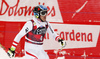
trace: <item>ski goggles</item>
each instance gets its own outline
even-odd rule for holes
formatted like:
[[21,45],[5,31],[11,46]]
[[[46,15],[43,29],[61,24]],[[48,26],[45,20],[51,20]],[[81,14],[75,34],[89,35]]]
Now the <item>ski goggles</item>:
[[47,15],[47,10],[43,11],[40,11],[40,15],[43,16]]

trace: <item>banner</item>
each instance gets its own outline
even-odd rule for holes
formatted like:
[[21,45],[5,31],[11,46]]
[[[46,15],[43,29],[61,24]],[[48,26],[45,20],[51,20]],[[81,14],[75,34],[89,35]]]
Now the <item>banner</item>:
[[[45,51],[46,51],[50,58],[51,59],[56,59],[61,57],[65,59],[86,59],[84,58],[90,59],[94,58],[95,59],[99,59],[100,57],[100,25],[99,27],[100,23],[100,0],[0,0],[0,44],[2,44],[5,48],[6,52],[10,46],[11,48],[12,43],[14,39],[17,34],[21,29],[26,22],[27,21],[32,19],[34,15],[34,13],[32,12],[35,6],[39,5],[43,5],[47,6],[48,10],[47,19],[47,21],[49,21],[54,29],[55,32],[62,38],[67,41],[67,46],[61,51],[58,50],[62,48],[61,47],[60,44],[52,38],[49,34],[50,33],[46,33],[44,42],[43,47]],[[24,52],[25,52],[24,47],[24,45],[25,41],[24,36],[19,43],[17,48],[16,49],[16,57],[21,57],[25,55]]]
[[31,0],[25,0],[27,1],[23,0],[15,0],[11,2],[11,0],[0,0],[1,4],[0,3],[1,6],[0,11],[1,9],[0,13],[1,17],[0,15],[0,20],[5,21],[25,21],[29,20],[33,18],[32,16],[34,16],[33,11],[34,7],[41,4],[42,5],[43,5],[47,6],[48,10],[48,18],[47,16],[48,21],[55,22],[63,22],[62,19],[58,5],[58,4],[57,0],[48,0],[50,1],[44,0],[35,0],[37,1]]
[[[100,26],[96,25],[91,25],[93,26],[89,25],[77,25],[73,24],[75,25],[69,24],[52,24],[53,27],[56,33],[60,35],[59,36],[65,40],[66,40],[67,44],[68,45],[64,48],[66,49],[81,48],[87,48],[96,47],[97,43],[100,30],[99,31],[100,27]],[[60,49],[60,44],[53,39],[52,40],[52,36],[51,38],[49,34],[47,34],[46,37],[47,40],[44,41],[44,46],[45,48],[43,49],[49,49],[47,50],[52,49]]]

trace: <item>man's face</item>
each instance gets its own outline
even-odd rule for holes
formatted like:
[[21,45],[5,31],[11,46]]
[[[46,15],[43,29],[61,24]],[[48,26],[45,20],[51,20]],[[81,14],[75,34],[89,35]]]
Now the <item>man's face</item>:
[[40,15],[41,20],[45,22],[46,21],[47,11],[42,11],[41,10]]
[[46,16],[47,15],[43,16],[40,15],[41,20],[45,22],[46,20]]

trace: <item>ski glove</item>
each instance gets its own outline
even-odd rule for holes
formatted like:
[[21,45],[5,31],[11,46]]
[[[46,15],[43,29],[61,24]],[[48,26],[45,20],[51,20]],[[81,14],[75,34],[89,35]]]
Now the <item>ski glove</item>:
[[62,39],[61,38],[57,40],[59,41],[57,42],[60,42],[63,49],[66,45],[66,42]]
[[7,53],[10,58],[14,57],[15,55],[15,48],[11,47],[11,49],[10,47]]

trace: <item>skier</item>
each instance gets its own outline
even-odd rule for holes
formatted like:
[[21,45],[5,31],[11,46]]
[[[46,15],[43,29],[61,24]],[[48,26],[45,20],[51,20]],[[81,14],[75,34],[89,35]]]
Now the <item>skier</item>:
[[22,29],[21,30],[16,36],[14,39],[13,43],[12,44],[11,49],[10,47],[7,53],[9,57],[14,57],[15,53],[15,50],[21,38],[25,35],[25,58],[28,59],[49,59],[49,58],[46,52],[44,51],[42,45],[43,47],[43,42],[46,31],[57,41],[60,43],[61,43],[61,45],[65,47],[66,45],[63,39],[60,38],[54,31],[49,22],[46,21],[47,11],[47,7],[43,5],[37,5],[39,6],[35,6],[33,10],[34,15],[33,19],[30,20],[26,22]]

